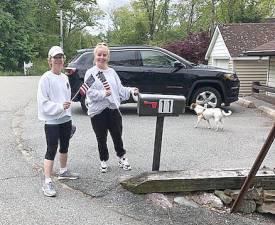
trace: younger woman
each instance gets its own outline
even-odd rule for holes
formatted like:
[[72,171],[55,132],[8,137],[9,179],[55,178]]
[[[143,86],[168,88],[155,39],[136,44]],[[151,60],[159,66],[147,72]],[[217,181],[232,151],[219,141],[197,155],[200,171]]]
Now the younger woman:
[[107,137],[108,131],[110,132],[114,145],[115,150],[118,157],[118,166],[125,170],[130,170],[131,168],[126,157],[126,151],[123,146],[122,135],[122,117],[119,108],[121,101],[128,100],[131,93],[137,94],[139,89],[135,88],[124,87],[114,69],[108,67],[108,61],[110,57],[110,53],[109,49],[105,43],[101,43],[96,46],[94,50],[94,63],[95,65],[86,72],[84,80],[87,80],[89,76],[94,76],[95,81],[89,89],[86,94],[88,105],[88,114],[91,118],[91,123],[97,139],[98,144],[99,156],[101,163],[100,169],[103,173],[107,172],[107,163],[109,156],[107,145]]

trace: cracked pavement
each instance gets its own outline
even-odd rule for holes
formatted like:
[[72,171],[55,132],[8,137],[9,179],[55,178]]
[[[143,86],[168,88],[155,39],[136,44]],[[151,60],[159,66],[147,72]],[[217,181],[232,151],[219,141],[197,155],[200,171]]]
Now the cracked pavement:
[[[246,216],[213,211],[203,207],[195,207],[173,204],[174,194],[166,194],[167,200],[172,203],[172,207],[164,207],[156,201],[152,201],[151,195],[135,195],[125,190],[120,186],[119,181],[146,171],[151,170],[151,158],[153,143],[155,119],[137,117],[133,108],[122,109],[124,116],[124,135],[125,145],[129,152],[129,157],[134,167],[132,171],[126,172],[119,169],[109,137],[110,155],[110,171],[103,175],[99,172],[98,156],[95,139],[91,129],[89,118],[83,115],[78,104],[73,103],[74,122],[77,126],[77,131],[71,142],[69,164],[71,169],[81,173],[81,179],[74,181],[68,181],[60,182],[55,179],[58,193],[57,197],[51,198],[44,197],[41,191],[42,177],[42,168],[45,149],[45,143],[42,123],[37,120],[36,109],[36,93],[39,77],[0,77],[0,93],[1,97],[0,112],[0,160],[0,225],[9,224],[96,224],[100,225],[125,224],[141,225],[172,224],[220,224],[241,224],[273,224],[273,218],[258,216]],[[210,133],[205,129],[193,130],[191,116],[187,114],[188,120],[184,120],[183,125],[187,127],[184,136],[178,122],[170,118],[165,119],[164,125],[168,126],[164,130],[163,149],[172,147],[173,154],[163,150],[162,154],[161,169],[173,170],[179,167],[186,169],[200,165],[200,169],[207,168],[210,162],[204,162],[205,155],[211,154],[204,149],[200,149],[201,158],[195,159],[193,154],[182,154],[182,141],[195,139],[199,135],[222,139],[226,134],[230,142],[235,127],[226,123],[224,133]],[[234,156],[232,162],[227,162],[229,166],[233,167],[237,165],[247,167],[265,136],[269,127],[270,119],[264,117],[251,110],[254,125],[263,124],[252,134],[256,136],[251,144],[246,140],[247,136],[241,137],[239,141],[243,144],[247,144],[251,150],[251,155],[241,155]],[[232,119],[234,123],[247,113],[245,109],[235,106],[234,110],[238,112]],[[195,152],[197,146],[191,145],[185,146],[185,151]],[[171,144],[167,138],[166,129],[174,137]],[[217,147],[217,143],[210,142],[206,144],[209,149]],[[226,162],[222,161],[211,166],[218,168]],[[238,157],[251,159],[246,161],[236,162]],[[275,156],[267,158],[269,163],[274,162]],[[213,154],[220,158],[219,152],[214,149]],[[239,124],[241,128],[249,122],[244,121]],[[59,168],[56,160],[55,169]],[[255,122],[256,118],[260,122]]]

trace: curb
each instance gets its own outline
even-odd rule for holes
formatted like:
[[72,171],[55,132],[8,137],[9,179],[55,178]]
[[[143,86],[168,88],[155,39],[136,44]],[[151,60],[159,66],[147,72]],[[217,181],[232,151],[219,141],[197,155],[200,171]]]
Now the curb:
[[237,104],[238,104],[244,107],[251,108],[256,108],[260,111],[265,114],[269,117],[275,120],[275,110],[265,106],[257,106],[251,101],[247,100],[243,98],[239,98],[238,102],[237,100]]
[[275,110],[272,109],[265,106],[259,106],[258,109],[262,112],[264,113],[271,118],[275,120]]
[[251,101],[247,100],[243,98],[239,98],[237,102],[236,103],[242,106],[249,108],[256,108],[255,104]]

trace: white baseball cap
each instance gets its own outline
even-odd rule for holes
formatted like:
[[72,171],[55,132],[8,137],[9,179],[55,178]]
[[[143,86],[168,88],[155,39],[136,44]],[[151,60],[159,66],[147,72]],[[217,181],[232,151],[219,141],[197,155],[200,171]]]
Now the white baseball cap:
[[48,53],[48,58],[54,57],[55,56],[59,54],[65,55],[64,54],[63,49],[59,46],[55,46],[51,47],[51,48]]

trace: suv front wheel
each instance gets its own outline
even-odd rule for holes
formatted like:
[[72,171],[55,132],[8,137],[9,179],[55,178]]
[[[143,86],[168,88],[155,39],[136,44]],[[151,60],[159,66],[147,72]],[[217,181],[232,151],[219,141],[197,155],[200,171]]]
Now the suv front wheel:
[[206,108],[211,108],[220,107],[221,105],[221,96],[217,89],[216,89],[212,87],[204,87],[196,90],[193,95],[192,102],[195,102],[205,107]]

